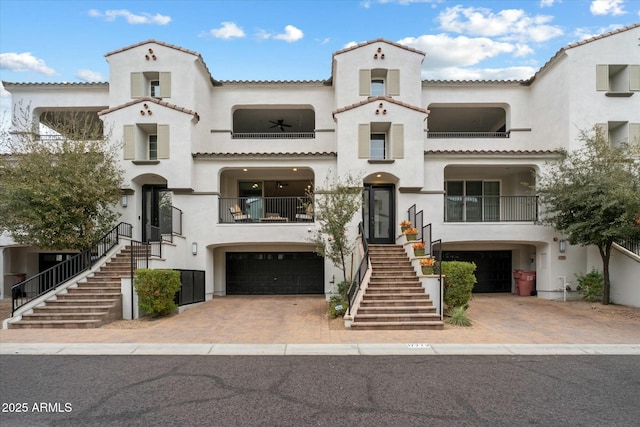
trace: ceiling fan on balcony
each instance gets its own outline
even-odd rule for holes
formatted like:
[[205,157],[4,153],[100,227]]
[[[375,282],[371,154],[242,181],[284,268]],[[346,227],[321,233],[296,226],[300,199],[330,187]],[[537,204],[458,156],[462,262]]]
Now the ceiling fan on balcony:
[[278,119],[277,122],[275,122],[270,120],[268,121],[274,125],[269,128],[278,128],[282,131],[284,132],[284,128],[287,127],[291,127],[293,126],[284,123],[284,119]]

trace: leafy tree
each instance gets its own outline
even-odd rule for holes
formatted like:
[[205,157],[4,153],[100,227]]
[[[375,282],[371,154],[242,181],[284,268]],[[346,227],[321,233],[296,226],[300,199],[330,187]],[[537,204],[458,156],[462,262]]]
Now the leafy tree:
[[119,217],[114,208],[121,195],[122,172],[116,164],[116,147],[103,132],[102,123],[95,114],[63,113],[45,113],[40,119],[52,130],[51,135],[40,135],[31,125],[31,115],[28,109],[14,116],[14,138],[3,139],[0,151],[8,154],[0,156],[0,229],[7,230],[18,243],[35,246],[44,249],[85,249],[108,231]]
[[640,227],[637,221],[640,210],[640,163],[633,158],[639,153],[637,141],[612,147],[603,131],[596,125],[591,131],[580,131],[579,140],[584,143],[583,147],[569,153],[564,152],[560,158],[547,164],[548,168],[537,174],[537,190],[544,210],[541,219],[541,223],[552,226],[567,236],[571,244],[584,246],[597,245],[603,264],[604,288],[602,303],[608,305],[610,297],[610,287],[609,266],[612,244],[618,240],[631,237],[640,237]]
[[347,228],[356,213],[360,211],[362,204],[362,191],[361,180],[348,175],[343,180],[326,178],[323,188],[316,189],[314,210],[315,220],[318,226],[314,235],[311,240],[316,246],[317,253],[330,259],[343,273],[344,282],[347,282],[347,259],[355,251],[355,242],[348,237]]

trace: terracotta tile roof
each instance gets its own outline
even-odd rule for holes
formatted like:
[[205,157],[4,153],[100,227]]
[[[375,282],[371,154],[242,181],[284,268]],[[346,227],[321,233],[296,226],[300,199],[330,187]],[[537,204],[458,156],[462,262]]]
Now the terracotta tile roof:
[[174,104],[169,103],[152,97],[141,97],[126,103],[98,112],[99,116],[110,113],[117,110],[141,103],[153,103],[178,111],[188,114],[192,115],[199,121],[200,117],[197,112],[186,108],[180,107]]
[[560,150],[426,150],[424,154],[431,155],[449,155],[453,154],[460,155],[466,155],[470,154],[477,155],[495,155],[499,154],[516,155],[554,155],[562,153]]
[[205,69],[210,78],[210,80],[214,86],[219,85],[219,83],[213,77],[202,56],[197,52],[175,45],[153,39],[149,39],[144,41],[128,46],[109,52],[104,55],[106,59],[106,57],[148,44],[155,44],[180,51],[197,57]]
[[281,153],[273,152],[255,152],[249,153],[207,152],[198,152],[192,153],[192,157],[197,158],[197,157],[204,158],[208,157],[225,158],[235,158],[258,157],[327,157],[325,156],[334,157],[338,156],[336,152],[285,152]]
[[3,85],[5,89],[12,86],[17,87],[24,87],[57,86],[63,87],[74,86],[80,86],[85,87],[89,86],[102,87],[109,87],[109,82],[14,82],[2,81],[2,85]]
[[381,42],[389,44],[406,50],[420,54],[424,56],[427,54],[417,49],[416,49],[394,42],[387,40],[383,38],[376,38],[376,39],[368,41],[363,42],[334,52],[332,56],[334,56],[369,45],[374,43]]
[[286,80],[282,81],[276,80],[219,80],[218,83],[222,85],[314,85],[318,85],[327,86],[327,80]]
[[439,86],[462,85],[526,85],[530,82],[530,78],[525,80],[422,80],[422,86]]
[[602,34],[577,42],[568,45],[558,50],[555,55],[551,58],[527,81],[530,85],[537,77],[563,56],[563,55],[567,50],[581,46],[601,39],[640,27],[640,23],[636,23],[631,25],[619,28],[613,31]]
[[373,96],[375,97],[370,97],[365,100],[343,107],[339,108],[332,113],[332,115],[335,119],[335,115],[343,112],[349,110],[374,102],[383,101],[402,106],[425,114],[429,114],[429,110],[424,108],[405,103],[388,96]]

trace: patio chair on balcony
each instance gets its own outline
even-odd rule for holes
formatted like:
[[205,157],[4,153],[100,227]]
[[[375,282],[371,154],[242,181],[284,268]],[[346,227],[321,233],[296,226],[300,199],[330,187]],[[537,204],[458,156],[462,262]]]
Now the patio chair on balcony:
[[251,221],[251,217],[250,215],[245,213],[236,205],[235,207],[229,207],[229,210],[231,214],[234,221],[237,222],[249,222]]
[[303,205],[303,208],[302,206],[303,212],[304,213],[297,213],[296,216],[296,220],[299,221],[313,221],[313,205],[314,204],[310,203],[306,206],[306,210]]

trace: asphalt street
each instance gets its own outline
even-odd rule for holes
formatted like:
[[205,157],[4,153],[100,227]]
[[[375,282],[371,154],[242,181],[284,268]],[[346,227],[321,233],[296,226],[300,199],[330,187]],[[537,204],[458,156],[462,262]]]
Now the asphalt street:
[[400,356],[159,356],[1,355],[0,360],[0,393],[2,405],[0,423],[3,427],[28,426],[333,426],[341,425],[360,426],[531,426],[634,426],[640,418],[640,357],[636,355],[605,356],[601,355]]

